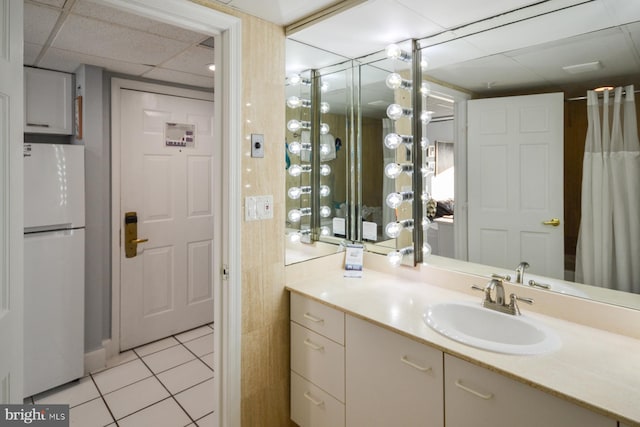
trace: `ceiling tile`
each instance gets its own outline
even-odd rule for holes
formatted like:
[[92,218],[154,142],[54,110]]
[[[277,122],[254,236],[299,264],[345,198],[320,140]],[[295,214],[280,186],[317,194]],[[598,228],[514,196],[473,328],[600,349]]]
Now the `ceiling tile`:
[[321,49],[298,42],[292,39],[286,39],[285,44],[286,54],[286,75],[298,73],[305,70],[314,69],[318,69],[342,62],[349,59],[342,56],[334,54],[325,50]]
[[50,48],[44,56],[39,66],[46,68],[68,72],[74,72],[80,64],[86,64],[93,65],[107,69],[114,72],[138,76],[149,70],[151,67],[110,59],[52,48]]
[[604,5],[606,10],[610,12],[615,19],[617,24],[619,25],[637,21],[640,21],[640,3],[637,1],[613,0],[600,0]]
[[49,7],[34,5],[30,3],[24,3],[24,42],[29,43],[44,45],[56,23],[61,12]]
[[428,63],[428,70],[436,69],[456,63],[463,62],[485,56],[487,54],[482,50],[463,39],[458,39],[442,44],[432,46],[422,49],[422,55],[426,56]]
[[196,46],[188,49],[182,53],[161,65],[162,68],[194,74],[205,77],[210,77],[213,73],[206,68],[208,64],[214,63],[214,53],[212,49],[203,47]]
[[168,38],[192,44],[199,42],[209,37],[201,34],[139,16],[134,14],[122,11],[86,0],[79,0],[72,9],[72,13],[78,15],[99,20],[105,22],[112,23],[140,31],[158,35]]
[[159,68],[156,68],[144,74],[143,77],[148,78],[193,86],[203,88],[213,89],[214,85],[214,77],[204,77],[197,75],[171,70]]
[[189,46],[188,44],[134,30],[108,24],[104,22],[75,15],[70,15],[54,42],[53,47],[89,55],[96,55],[131,63],[156,65],[163,62],[176,55]]
[[37,44],[25,43],[24,46],[24,65],[35,65],[35,61],[41,50],[43,46]]
[[[67,0],[30,0],[30,3],[37,3],[55,7],[59,8],[63,7],[66,1]],[[24,5],[28,4],[26,1]]]
[[279,25],[286,25],[294,22],[313,13],[324,9],[331,5],[336,3],[336,0],[263,0],[259,1],[253,0],[232,0],[226,3],[230,6]]
[[323,21],[301,30],[292,35],[293,39],[345,56],[354,58],[369,54],[384,49],[388,44],[412,38],[417,38],[440,32],[444,29],[392,0],[370,0]]

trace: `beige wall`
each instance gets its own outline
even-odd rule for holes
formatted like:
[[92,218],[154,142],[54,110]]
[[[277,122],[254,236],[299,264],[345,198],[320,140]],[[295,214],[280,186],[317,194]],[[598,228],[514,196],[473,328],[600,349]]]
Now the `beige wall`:
[[[242,144],[242,198],[253,195],[274,195],[274,219],[242,223],[242,321],[241,402],[243,426],[285,426],[289,424],[289,322],[288,295],[284,290],[284,209],[285,165],[284,161],[285,113],[284,81],[285,75],[284,28],[205,0],[192,0],[242,19],[242,63],[243,73],[242,102],[243,139],[232,143]],[[250,158],[250,145],[248,139],[251,133],[265,134],[265,157],[261,159]]]

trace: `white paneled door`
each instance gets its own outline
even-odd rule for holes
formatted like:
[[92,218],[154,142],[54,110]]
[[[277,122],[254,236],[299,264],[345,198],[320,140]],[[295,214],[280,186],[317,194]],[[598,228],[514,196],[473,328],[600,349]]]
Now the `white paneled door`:
[[23,2],[11,0],[0,0],[0,404],[13,403],[23,403],[23,371],[22,356],[23,312],[22,308],[23,282],[23,226],[22,185],[23,175],[22,162],[23,138]]
[[[120,346],[122,350],[153,341],[213,321],[213,298],[214,280],[218,280],[218,275],[214,274],[214,258],[216,254],[214,215],[219,209],[215,200],[215,162],[213,102],[208,99],[213,97],[203,93],[203,99],[197,99],[125,89],[121,89],[120,97],[121,145],[121,301]],[[136,246],[133,257],[126,257],[125,245],[132,238],[125,233],[125,216],[128,212],[130,224],[137,218],[137,239],[142,240]]]
[[468,102],[468,235],[469,261],[514,270],[522,260],[529,263],[531,272],[557,278],[564,279],[563,172],[563,93],[472,100]]

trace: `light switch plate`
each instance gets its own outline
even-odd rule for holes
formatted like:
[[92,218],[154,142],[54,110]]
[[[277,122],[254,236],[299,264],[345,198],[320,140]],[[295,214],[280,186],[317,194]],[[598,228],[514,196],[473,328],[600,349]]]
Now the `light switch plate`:
[[264,158],[264,134],[251,134],[251,157],[256,158]]

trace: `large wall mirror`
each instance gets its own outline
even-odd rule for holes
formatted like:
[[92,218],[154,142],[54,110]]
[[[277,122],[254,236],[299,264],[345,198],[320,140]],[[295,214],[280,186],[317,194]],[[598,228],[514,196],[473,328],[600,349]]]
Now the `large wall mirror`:
[[[432,147],[427,153],[435,161],[429,192],[440,208],[425,238],[433,246],[433,255],[424,261],[431,264],[487,276],[495,273],[515,275],[516,265],[488,265],[478,260],[468,263],[467,194],[468,174],[467,155],[467,99],[474,99],[558,92],[563,92],[563,183],[555,183],[564,189],[564,206],[560,215],[564,236],[563,277],[542,277],[533,261],[525,272],[525,278],[534,278],[538,283],[554,285],[556,291],[599,300],[640,310],[640,296],[636,293],[574,283],[572,275],[581,214],[580,201],[583,157],[587,120],[585,95],[587,89],[605,85],[633,85],[640,90],[639,54],[640,48],[640,11],[632,6],[627,20],[619,14],[615,19],[595,20],[592,8],[599,12],[602,1],[591,1],[543,12],[527,8],[520,10],[517,19],[509,14],[460,27],[455,33],[450,32],[419,39],[430,66],[424,73],[433,86],[428,109],[435,112],[426,134]],[[384,137],[384,110],[394,95],[385,85],[385,79],[393,67],[375,55],[353,55],[358,72],[360,120],[356,138],[364,152],[370,141]],[[384,193],[384,144],[378,143],[379,152],[371,151],[370,155],[383,157],[363,161],[358,179],[363,187],[359,199],[355,199],[365,218],[376,223],[378,239],[370,244],[379,247],[397,248],[397,242],[384,236],[384,202],[373,195]],[[330,22],[320,22],[315,30],[291,35],[290,39],[308,43],[314,31],[328,34]],[[549,21],[571,23],[560,33],[553,31],[541,38],[539,29],[549,27]],[[369,134],[365,124],[369,121],[376,131]],[[544,2],[538,7],[550,7],[555,2]],[[538,27],[538,38],[530,34]],[[640,259],[639,253],[631,255]]]

